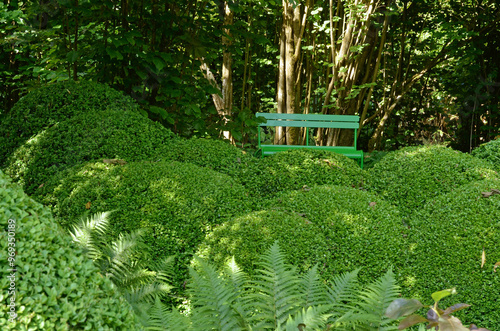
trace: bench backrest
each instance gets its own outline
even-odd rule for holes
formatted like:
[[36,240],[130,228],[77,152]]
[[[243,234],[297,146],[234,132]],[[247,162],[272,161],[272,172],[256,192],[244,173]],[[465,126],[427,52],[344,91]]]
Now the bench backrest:
[[[267,126],[283,127],[326,128],[354,129],[354,148],[357,144],[357,131],[359,128],[359,116],[353,115],[334,115],[312,114],[297,114],[275,113],[256,113],[256,118],[261,117],[267,119],[267,121],[259,124],[260,127]],[[260,143],[260,129],[259,131],[259,145]]]

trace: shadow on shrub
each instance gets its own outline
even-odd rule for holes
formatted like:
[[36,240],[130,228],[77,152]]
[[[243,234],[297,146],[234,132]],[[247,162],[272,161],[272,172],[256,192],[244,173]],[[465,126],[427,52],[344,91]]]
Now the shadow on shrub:
[[64,81],[42,87],[31,92],[16,103],[10,112],[1,117],[0,128],[0,165],[3,165],[9,155],[18,147],[31,138],[47,128],[81,113],[90,113],[111,107],[122,110],[129,109],[139,109],[133,99],[103,84],[85,81],[76,82],[72,81]]
[[156,161],[164,154],[169,140],[173,139],[173,134],[167,129],[143,116],[136,111],[111,108],[104,111],[98,111],[76,115],[72,118],[53,125],[27,141],[10,156],[4,171],[20,184],[24,185],[25,192],[31,194],[57,172],[80,163],[101,158],[122,159],[128,162],[141,160]]
[[262,199],[272,197],[283,191],[302,189],[305,186],[311,187],[315,185],[332,185],[355,186],[362,185],[363,172],[359,167],[356,162],[342,155],[331,152],[302,149],[278,153],[249,163],[247,167],[243,167],[238,175],[239,180],[246,188],[249,193],[253,198]]
[[375,277],[392,265],[398,270],[404,262],[404,248],[408,228],[402,225],[398,210],[374,195],[358,189],[338,186],[318,186],[309,190],[284,193],[270,202],[267,210],[255,212],[232,219],[208,234],[200,249],[200,253],[220,265],[225,259],[234,255],[237,261],[247,272],[251,272],[256,256],[262,252],[262,248],[277,240],[291,263],[306,269],[318,262],[320,271],[325,277],[363,267],[361,273],[367,278]]
[[417,147],[407,147],[388,154],[372,168],[367,171],[367,187],[400,208],[404,215],[409,215],[433,198],[454,190],[464,184],[487,178],[498,178],[497,173],[491,169],[489,164],[470,155],[441,146],[419,146]]
[[[500,320],[500,306],[498,290],[500,283],[498,272],[494,273],[494,264],[500,260],[500,253],[498,246],[500,239],[500,195],[493,194],[486,199],[481,192],[490,192],[495,189],[500,189],[500,179],[473,182],[433,199],[422,208],[416,211],[411,219],[412,227],[408,240],[410,251],[410,260],[402,273],[403,277],[401,283],[404,296],[426,299],[435,288],[454,288],[461,289],[455,299],[459,302],[466,302],[472,305],[465,313],[460,312],[456,315],[467,325],[473,323],[489,328],[496,329]],[[484,247],[486,262],[483,268],[481,258]]]
[[[0,305],[0,328],[14,330],[135,330],[137,324],[130,306],[117,295],[109,280],[101,275],[90,259],[86,258],[82,251],[71,243],[71,238],[60,231],[48,209],[37,203],[24,194],[18,186],[9,182],[6,175],[0,172],[0,225],[8,231],[3,232],[0,242],[0,257],[3,262],[0,272],[1,296],[4,304],[12,298],[8,291],[11,286],[11,266],[7,266],[8,256],[8,243],[15,243],[16,254],[14,263],[17,270],[15,274],[15,306],[12,311],[16,313],[15,323],[9,323],[11,309],[5,304]],[[14,237],[15,241],[7,240]]]
[[109,229],[115,238],[120,232],[129,232],[139,229],[149,229],[144,242],[151,248],[152,258],[177,255],[177,281],[182,280],[187,270],[186,267],[198,244],[212,227],[235,215],[246,212],[246,193],[243,187],[226,175],[187,163],[171,162],[132,162],[122,166],[105,164],[98,162],[75,167],[63,172],[52,178],[47,185],[37,191],[36,197],[45,204],[53,206],[54,215],[63,226],[67,226],[85,212],[95,213],[114,210]]

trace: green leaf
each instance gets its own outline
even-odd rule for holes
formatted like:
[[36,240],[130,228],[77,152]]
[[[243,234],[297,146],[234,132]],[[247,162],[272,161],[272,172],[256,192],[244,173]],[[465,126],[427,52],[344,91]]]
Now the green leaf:
[[422,303],[415,299],[407,300],[409,299],[396,299],[390,304],[385,313],[385,316],[392,319],[398,319],[399,317],[408,315],[425,306]]
[[411,326],[428,321],[427,319],[421,316],[417,315],[410,315],[400,322],[399,327],[398,325],[398,330],[403,330]]
[[165,64],[162,59],[158,58],[153,58],[153,62],[158,71],[161,71],[165,66]]
[[446,297],[451,295],[456,294],[456,289],[454,288],[450,289],[448,289],[436,292],[435,292],[431,295],[434,301],[437,302]]

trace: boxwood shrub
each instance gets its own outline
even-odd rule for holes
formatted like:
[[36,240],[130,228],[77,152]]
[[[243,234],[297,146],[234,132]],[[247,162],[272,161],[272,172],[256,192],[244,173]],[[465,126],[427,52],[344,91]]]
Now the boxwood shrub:
[[464,184],[481,179],[499,177],[489,164],[470,155],[442,146],[433,145],[429,146],[408,147],[389,153],[380,161],[367,171],[367,188],[377,193],[392,203],[398,206],[403,214],[410,214],[435,197],[454,190]]
[[[500,317],[500,274],[494,270],[494,264],[500,261],[500,251],[498,247],[500,240],[500,195],[494,194],[486,199],[481,192],[490,192],[495,189],[500,189],[500,180],[488,179],[470,183],[431,200],[422,208],[415,211],[411,220],[412,228],[408,237],[410,256],[404,271],[401,283],[404,297],[416,297],[424,302],[429,302],[430,294],[436,290],[456,287],[458,295],[453,298],[453,302],[465,302],[473,306],[457,314],[465,326],[473,323],[494,330],[498,328]],[[484,247],[486,262],[482,268],[482,257]]]
[[490,162],[495,170],[500,171],[500,139],[496,139],[483,144],[474,149],[471,154],[476,157]]
[[246,271],[251,272],[257,256],[262,253],[262,249],[277,240],[288,256],[290,262],[304,269],[318,263],[325,278],[361,267],[361,274],[366,275],[365,279],[374,279],[392,265],[397,272],[405,262],[404,246],[408,229],[403,225],[397,209],[378,197],[359,189],[348,187],[326,185],[313,187],[309,190],[301,190],[283,193],[269,202],[266,210],[254,212],[231,220],[218,227],[206,236],[204,243],[200,247],[200,254],[220,264],[228,257],[234,256],[236,260]]
[[80,163],[101,158],[116,159],[122,159],[128,162],[142,160],[157,161],[167,148],[167,143],[173,136],[171,131],[143,116],[134,110],[110,108],[106,110],[79,114],[69,119],[55,124],[28,140],[9,157],[4,171],[22,185],[26,193],[31,194],[49,178],[57,172]]
[[247,196],[244,188],[229,176],[188,163],[172,162],[145,162],[139,161],[129,163],[123,166],[92,162],[60,172],[43,187],[36,192],[36,197],[45,204],[52,206],[54,214],[62,225],[66,227],[87,211],[92,214],[99,212],[113,211],[110,223],[110,228],[113,238],[121,232],[129,232],[136,229],[147,229],[149,233],[144,242],[151,247],[151,257],[167,257],[173,255],[177,255],[178,281],[182,281],[186,271],[185,267],[205,233],[214,226],[237,214],[247,212],[246,207]]
[[2,116],[0,123],[0,165],[4,163],[7,157],[19,146],[46,128],[80,113],[91,113],[97,110],[103,110],[110,106],[120,109],[139,109],[133,99],[103,84],[87,81],[64,81],[42,87],[33,91],[18,101],[8,113]]
[[[28,197],[18,185],[12,184],[5,174],[0,171],[0,224],[3,230],[0,234],[0,257],[2,264],[0,271],[0,329],[5,330],[134,330],[138,329],[135,317],[129,305],[117,295],[109,280],[101,275],[91,260],[87,259],[81,250],[72,244],[70,236],[62,232],[55,222],[49,210]],[[15,249],[15,261],[10,266],[10,249]],[[15,305],[11,305],[11,299],[15,297]],[[13,267],[18,271],[10,271]],[[14,322],[8,321],[13,317]]]
[[242,167],[238,177],[240,181],[247,189],[250,195],[254,198],[267,198],[272,197],[283,191],[300,189],[305,186],[309,187],[326,184],[333,185],[358,186],[362,184],[363,171],[359,167],[356,162],[340,154],[333,153],[333,152],[302,149],[277,153],[253,162],[249,162],[246,167]]
[[164,159],[182,162],[188,162],[202,167],[206,167],[231,176],[236,179],[241,169],[248,167],[249,163],[257,161],[253,156],[225,141],[213,139],[195,138],[190,139],[177,139],[173,141],[165,151],[163,155]]

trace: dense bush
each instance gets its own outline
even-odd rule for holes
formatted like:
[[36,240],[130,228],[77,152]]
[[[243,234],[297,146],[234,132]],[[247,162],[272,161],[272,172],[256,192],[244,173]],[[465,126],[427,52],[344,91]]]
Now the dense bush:
[[20,145],[46,128],[80,113],[90,113],[112,107],[119,109],[138,109],[137,104],[129,97],[103,84],[83,81],[78,82],[70,81],[65,81],[45,86],[33,91],[17,102],[11,110],[0,118],[0,162],[1,166],[9,155]]
[[[466,326],[472,323],[497,330],[500,319],[500,302],[498,298],[498,289],[500,285],[500,274],[494,272],[494,264],[500,261],[500,251],[497,246],[500,241],[500,195],[493,194],[486,199],[481,192],[489,192],[493,189],[500,189],[500,180],[484,180],[470,183],[431,200],[422,208],[416,211],[411,219],[412,227],[408,237],[408,242],[411,255],[403,274],[402,286],[406,297],[414,297],[425,301],[436,288],[442,289],[456,287],[459,294],[455,297],[455,302],[466,302],[472,305],[465,313],[456,313]],[[487,263],[481,268],[483,247]]]
[[144,242],[150,246],[152,257],[165,257],[176,254],[181,270],[177,276],[181,279],[186,271],[183,266],[187,265],[198,244],[204,237],[204,233],[233,215],[246,211],[246,193],[243,187],[226,175],[187,163],[163,162],[132,162],[122,166],[105,164],[100,162],[78,166],[59,173],[46,185],[37,191],[36,197],[46,204],[53,206],[54,213],[60,223],[67,226],[85,212],[94,213],[108,211],[115,211],[112,215],[109,228],[115,236],[121,232],[129,232],[140,228],[150,230]]
[[301,189],[305,186],[321,185],[325,184],[332,185],[357,186],[362,185],[362,176],[363,172],[359,167],[356,162],[340,154],[324,151],[302,149],[277,153],[254,162],[249,162],[246,167],[242,167],[238,177],[240,181],[247,189],[250,195],[254,198],[266,198],[274,196],[280,192],[284,191]]
[[193,138],[190,139],[178,139],[174,141],[164,153],[163,155],[166,160],[170,160],[182,162],[188,162],[202,167],[206,167],[231,176],[237,179],[239,172],[250,163],[257,160],[251,155],[232,145],[227,142],[213,139]]
[[[0,236],[0,258],[3,262],[0,271],[0,299],[3,303],[0,307],[0,329],[8,330],[135,330],[135,318],[128,304],[118,297],[109,280],[100,275],[90,259],[86,259],[81,250],[72,244],[69,236],[62,233],[47,208],[32,200],[16,185],[9,182],[6,175],[0,172],[0,224],[4,230]],[[14,324],[9,322],[11,308],[7,304],[13,296],[8,292],[11,287],[15,287],[15,306],[13,310],[18,314]],[[15,248],[15,278],[13,284],[10,277],[12,265],[8,261],[10,248]]]
[[279,245],[275,243],[259,257],[255,273],[250,277],[233,261],[218,270],[202,259],[196,259],[195,267],[190,269],[191,278],[188,284],[188,292],[190,305],[188,315],[157,302],[151,318],[153,329],[170,330],[203,331],[208,330],[273,330],[277,331],[292,330],[388,330],[395,330],[395,324],[383,314],[394,299],[398,298],[398,290],[392,270],[388,270],[384,275],[362,289],[357,283],[357,270],[348,273],[336,275],[328,285],[322,281],[316,266],[299,275],[296,266],[289,264]]
[[367,171],[367,187],[372,191],[377,193],[399,207],[404,214],[410,214],[424,205],[426,201],[440,195],[454,190],[466,183],[487,178],[498,177],[495,171],[491,170],[489,164],[470,155],[441,146],[420,146],[418,147],[407,147],[388,154],[372,168]]
[[55,124],[27,141],[10,156],[6,164],[5,172],[21,184],[23,184],[25,193],[31,194],[49,178],[57,172],[80,163],[101,158],[116,159],[122,159],[128,162],[142,160],[157,161],[167,148],[167,144],[173,135],[169,130],[143,116],[136,111],[111,108],[106,110],[79,114],[70,119]]
[[497,139],[481,145],[473,150],[471,154],[476,157],[489,161],[493,166],[495,170],[500,171],[500,139]]
[[262,248],[277,239],[291,263],[308,268],[317,262],[320,266],[320,270],[325,276],[329,276],[363,267],[361,273],[375,278],[390,266],[401,267],[404,256],[401,251],[408,228],[402,225],[397,209],[375,196],[359,189],[337,186],[318,186],[311,189],[284,193],[270,202],[267,210],[253,213],[232,219],[216,229],[205,238],[205,242],[200,248],[200,254],[214,261],[219,265],[227,258],[234,255],[236,260],[246,271],[251,272],[256,256],[262,252]]

